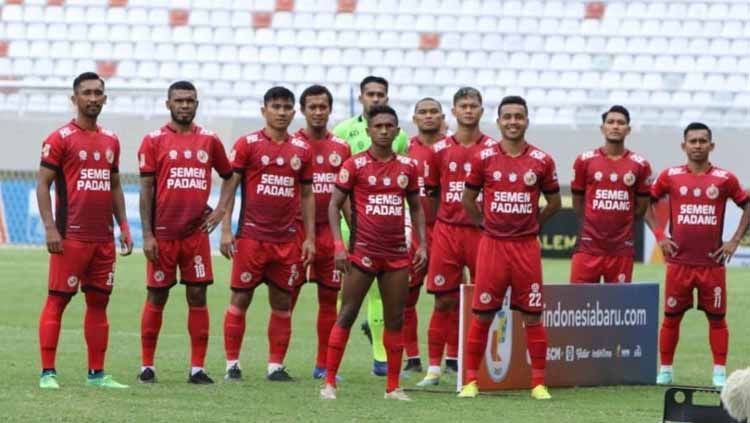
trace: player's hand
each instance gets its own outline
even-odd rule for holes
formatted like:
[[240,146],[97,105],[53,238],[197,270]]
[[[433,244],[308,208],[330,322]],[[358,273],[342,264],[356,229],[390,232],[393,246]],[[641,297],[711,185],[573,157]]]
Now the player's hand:
[[334,260],[335,258],[335,269],[344,274],[349,273],[350,269],[350,263],[348,259],[348,255],[346,251],[342,251],[335,253]]
[[412,261],[412,265],[416,273],[420,272],[424,270],[427,264],[427,252],[425,246],[419,246],[415,252]]
[[46,242],[47,248],[49,253],[54,254],[62,254],[63,252],[62,238],[59,232],[54,225],[46,230]]
[[225,214],[225,210],[218,208],[208,213],[203,222],[201,226],[201,230],[208,233],[212,232],[219,224],[222,220]]
[[121,231],[120,236],[120,256],[127,256],[131,254],[133,249],[133,242],[132,237],[128,229],[124,231]]
[[661,241],[657,242],[662,250],[664,257],[673,257],[677,254],[678,246],[671,238],[666,238]]
[[709,254],[711,258],[715,260],[718,264],[725,264],[729,263],[740,242],[731,240],[726,242],[718,249],[714,252]]
[[222,231],[220,242],[220,251],[222,255],[226,258],[231,260],[234,256],[236,252],[235,239],[232,233],[226,231]]
[[149,261],[156,262],[158,258],[158,246],[155,237],[151,234],[144,236],[144,240],[143,249],[144,254]]
[[302,264],[305,269],[313,262],[315,254],[315,241],[310,239],[305,239],[302,245],[301,250],[301,254]]

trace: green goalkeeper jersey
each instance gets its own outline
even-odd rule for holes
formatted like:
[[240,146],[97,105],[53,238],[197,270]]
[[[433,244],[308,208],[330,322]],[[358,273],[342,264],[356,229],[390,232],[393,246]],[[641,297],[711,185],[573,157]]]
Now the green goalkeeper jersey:
[[[333,128],[333,134],[347,141],[351,149],[352,156],[367,150],[371,144],[371,140],[366,131],[367,125],[367,121],[360,115],[341,122]],[[402,128],[395,139],[392,147],[394,151],[399,154],[405,154],[408,146],[408,136]]]

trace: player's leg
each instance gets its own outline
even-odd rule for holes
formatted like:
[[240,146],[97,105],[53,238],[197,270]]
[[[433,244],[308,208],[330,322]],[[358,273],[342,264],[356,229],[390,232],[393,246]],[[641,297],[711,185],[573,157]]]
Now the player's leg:
[[688,267],[675,264],[666,263],[664,317],[661,325],[659,337],[660,367],[656,382],[658,384],[671,384],[674,378],[672,365],[680,334],[680,325],[684,312],[693,307],[693,274]]
[[320,283],[317,286],[318,307],[317,322],[316,326],[318,342],[315,368],[313,374],[313,378],[320,379],[326,376],[327,360],[328,341],[333,327],[336,322],[337,310],[338,290],[330,288]]
[[276,282],[268,282],[269,295],[270,315],[267,329],[267,333],[269,348],[267,371],[267,379],[271,381],[292,381],[283,364],[288,349],[291,336],[291,316],[292,292],[286,289],[279,288]]
[[367,323],[372,344],[373,366],[372,373],[377,376],[385,376],[384,369],[387,357],[383,341],[384,326],[383,311],[383,304],[381,295],[377,288],[373,286],[367,294],[368,303],[367,308]]
[[422,369],[420,355],[418,340],[418,320],[416,307],[421,291],[421,284],[410,287],[406,302],[404,311],[403,334],[404,349],[406,353],[407,363],[403,370],[406,376],[411,372],[421,373]]
[[187,323],[191,347],[191,367],[188,379],[188,383],[199,384],[212,384],[213,380],[208,376],[204,369],[209,337],[209,313],[206,303],[206,294],[208,286],[213,283],[213,277],[209,238],[207,233],[198,231],[180,242],[180,267],[181,283],[186,286],[186,299],[188,307]]
[[[538,313],[531,313],[523,312],[522,316],[524,323],[526,334],[527,349],[531,363],[532,397],[536,399],[550,399],[551,397],[546,389],[545,376],[547,345],[547,336],[545,328],[541,319],[541,311]],[[535,294],[533,291],[528,298],[533,299]]]
[[384,341],[387,357],[387,368],[386,399],[410,400],[399,387],[400,366],[402,359],[404,346],[402,333],[404,312],[405,306],[409,291],[408,272],[408,261],[404,261],[405,267],[399,269],[389,270],[381,274],[378,281],[378,287],[383,298],[384,320],[385,327],[384,334]]
[[719,388],[723,387],[726,381],[726,365],[729,341],[729,332],[725,317],[726,313],[726,271],[724,267],[717,267],[713,268],[704,268],[699,271],[698,288],[699,308],[705,312],[708,321],[709,331],[709,342],[713,358],[713,371],[712,384]]
[[[575,252],[571,258],[570,281],[572,284],[587,283],[599,284],[602,275],[603,257],[580,252]],[[605,275],[605,282],[607,282],[606,277]]]

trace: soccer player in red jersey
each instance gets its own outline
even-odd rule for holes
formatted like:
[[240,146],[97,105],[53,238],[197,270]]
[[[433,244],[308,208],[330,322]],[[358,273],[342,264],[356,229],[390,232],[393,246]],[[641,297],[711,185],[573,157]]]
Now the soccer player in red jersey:
[[188,329],[191,345],[191,368],[187,382],[197,384],[214,383],[204,370],[209,331],[209,314],[206,305],[207,286],[213,282],[210,246],[206,222],[211,184],[211,169],[215,169],[223,179],[232,177],[232,170],[221,142],[215,134],[193,123],[199,103],[195,86],[187,81],[177,81],[169,87],[166,105],[171,115],[171,121],[159,129],[145,136],[138,153],[141,186],[140,193],[140,211],[144,243],[144,253],[148,259],[146,274],[147,295],[141,321],[142,365],[138,380],[143,383],[156,382],[154,358],[164,307],[168,299],[170,288],[177,283],[177,268],[180,268],[180,282],[186,286],[186,297],[188,305]]
[[426,188],[431,196],[440,197],[436,220],[432,234],[432,248],[427,277],[427,291],[435,296],[435,303],[428,330],[428,345],[429,365],[427,374],[417,386],[431,386],[439,384],[441,373],[440,364],[444,350],[447,346],[446,369],[457,370],[456,358],[459,326],[459,288],[464,279],[464,268],[468,267],[473,280],[475,273],[477,250],[481,231],[465,212],[461,202],[465,179],[471,169],[471,157],[479,151],[497,143],[480,131],[479,124],[483,113],[482,98],[479,91],[470,87],[463,87],[454,94],[452,111],[457,121],[456,133],[437,142],[433,147],[435,153],[429,175],[425,179]]
[[[419,173],[418,181],[422,206],[425,217],[426,228],[427,250],[431,251],[431,234],[436,218],[435,202],[432,197],[428,196],[425,187],[425,177],[429,175],[434,153],[432,146],[445,136],[440,132],[445,118],[441,104],[433,98],[428,97],[420,100],[415,105],[413,121],[418,130],[418,135],[410,139],[407,155],[416,162]],[[421,373],[422,369],[418,341],[418,322],[416,306],[426,274],[426,267],[418,272],[413,267],[409,274],[410,285],[409,294],[405,307],[403,327],[404,333],[404,345],[407,361],[404,371],[406,375],[411,372]],[[412,236],[410,250],[413,254],[418,249],[419,245],[416,239]]]
[[648,205],[651,171],[649,163],[641,156],[625,148],[624,141],[630,131],[630,114],[624,106],[614,105],[602,115],[601,131],[605,139],[605,145],[593,151],[585,152],[578,156],[573,167],[573,179],[571,183],[572,198],[580,229],[578,242],[572,258],[570,279],[572,283],[597,283],[602,279],[606,282],[631,282],[634,256],[634,222],[636,216],[642,216]]
[[[328,207],[334,187],[335,179],[344,161],[351,157],[351,150],[347,142],[328,131],[328,122],[333,102],[332,94],[325,86],[313,85],[304,90],[300,96],[300,107],[307,124],[294,135],[307,142],[311,149],[313,180],[312,190],[315,197],[315,259],[309,267],[309,280],[316,281],[318,302],[317,329],[318,345],[315,365],[312,378],[320,379],[326,376],[326,355],[328,347],[328,340],[332,328],[336,321],[338,292],[341,288],[340,273],[335,269],[333,240],[327,214]],[[345,207],[342,211],[349,222],[349,208]]]
[[[750,222],[750,200],[734,174],[714,166],[708,159],[715,146],[710,128],[702,123],[691,123],[684,130],[682,148],[687,156],[687,164],[669,168],[661,172],[651,189],[652,203],[667,195],[670,204],[669,236],[657,229],[654,233],[667,261],[666,271],[664,317],[661,327],[659,344],[661,365],[656,384],[671,384],[673,379],[672,363],[679,336],[680,323],[685,312],[693,306],[693,289],[698,290],[698,308],[705,313],[709,324],[709,341],[714,361],[713,384],[722,388],[726,379],[725,365],[727,356],[729,334],[725,318],[727,305],[725,264],[730,260]],[[722,242],[723,226],[726,203],[730,199],[744,211],[734,235],[728,242]],[[646,221],[652,229],[657,227],[653,210],[649,209],[646,214]]]
[[[339,173],[328,211],[335,248],[336,268],[345,274],[341,309],[330,336],[327,357],[327,371],[326,384],[320,392],[321,399],[336,399],[336,376],[350,332],[364,298],[376,276],[383,301],[385,327],[384,340],[387,356],[387,372],[386,399],[409,400],[408,396],[399,387],[399,373],[403,350],[402,327],[404,308],[409,286],[408,277],[411,265],[419,272],[426,263],[425,221],[419,198],[418,169],[411,158],[396,155],[392,150],[392,144],[399,131],[397,113],[388,106],[375,106],[370,110],[367,131],[372,141],[371,148],[346,160]],[[341,238],[340,221],[341,209],[348,196],[352,201],[352,222],[349,254]],[[410,257],[405,234],[405,199],[407,203],[420,248]]]
[[[486,348],[489,328],[497,310],[501,309],[507,288],[511,287],[511,308],[521,311],[526,331],[527,348],[532,368],[532,398],[549,400],[550,396],[545,386],[544,371],[546,362],[547,340],[541,317],[543,309],[543,290],[540,246],[537,237],[540,227],[560,209],[561,202],[554,161],[549,155],[525,141],[525,132],[528,126],[528,109],[524,99],[517,96],[507,96],[499,104],[497,123],[502,135],[500,143],[485,149],[475,155],[464,192],[463,205],[475,224],[483,228],[477,256],[477,265],[473,303],[473,319],[469,330],[465,362],[466,382],[458,397],[475,397],[478,393],[476,375]],[[484,196],[483,213],[475,203],[481,189]],[[539,209],[539,196],[543,194],[547,204],[543,209]]]
[[[59,388],[55,366],[55,361],[63,311],[79,288],[85,293],[86,308],[84,320],[84,334],[88,351],[88,385],[109,388],[128,388],[104,373],[104,361],[108,343],[109,327],[106,310],[114,283],[115,247],[113,236],[113,214],[120,227],[121,256],[130,254],[133,246],[126,215],[125,202],[118,171],[120,151],[119,141],[115,134],[97,125],[97,119],[107,99],[104,82],[95,72],[85,72],[74,79],[72,101],[77,110],[76,118],[49,135],[43,143],[36,192],[40,216],[45,227],[47,248],[50,254],[48,286],[48,296],[39,320],[39,336],[42,370],[39,384],[40,388],[53,389]],[[55,216],[53,216],[50,188],[54,181],[56,196]]]
[[[251,302],[255,288],[263,282],[268,284],[271,311],[268,327],[269,352],[267,379],[271,381],[292,381],[283,364],[291,334],[291,316],[293,293],[303,281],[302,272],[313,261],[315,250],[315,201],[312,189],[313,178],[311,148],[307,143],[287,132],[294,115],[294,94],[285,87],[273,87],[265,93],[261,110],[266,123],[264,129],[238,138],[230,155],[235,175],[223,182],[218,210],[227,210],[222,223],[221,252],[225,257],[232,258],[231,297],[224,321],[224,340],[227,363],[226,380],[238,380],[242,377],[239,361],[239,355],[245,330],[245,314]],[[231,216],[236,188],[240,183],[242,200],[239,224],[235,240],[231,232]],[[296,220],[301,212],[303,219],[305,239],[300,246],[297,233],[299,226]]]

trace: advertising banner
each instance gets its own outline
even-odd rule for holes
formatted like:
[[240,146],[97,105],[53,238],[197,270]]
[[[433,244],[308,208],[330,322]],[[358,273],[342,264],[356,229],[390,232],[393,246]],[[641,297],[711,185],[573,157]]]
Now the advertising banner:
[[[548,386],[589,386],[654,383],[657,369],[657,335],[659,315],[659,289],[656,283],[638,283],[634,284],[578,285],[544,285],[544,311],[542,315],[548,338],[546,381]],[[531,387],[531,370],[526,345],[522,314],[509,308],[510,289],[507,291],[503,307],[496,314],[490,329],[486,351],[477,376],[480,390],[523,389]],[[462,285],[460,303],[461,308],[459,354],[460,365],[457,389],[461,388],[464,378],[463,358],[469,326],[472,318],[471,306],[474,285]]]

